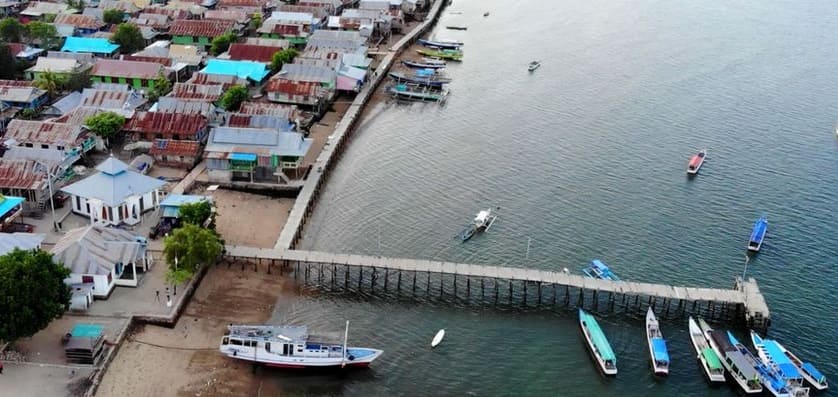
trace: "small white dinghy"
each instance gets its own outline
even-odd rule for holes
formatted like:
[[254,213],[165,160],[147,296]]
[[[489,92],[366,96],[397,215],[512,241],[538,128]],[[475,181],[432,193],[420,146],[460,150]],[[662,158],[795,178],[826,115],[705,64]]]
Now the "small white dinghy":
[[434,337],[431,343],[432,348],[437,346],[443,339],[445,335],[445,331],[444,329],[440,329]]

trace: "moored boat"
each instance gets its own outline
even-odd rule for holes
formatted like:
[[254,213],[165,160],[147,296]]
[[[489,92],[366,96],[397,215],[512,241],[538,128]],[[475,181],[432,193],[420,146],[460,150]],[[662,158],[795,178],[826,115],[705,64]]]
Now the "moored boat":
[[460,233],[460,237],[463,242],[468,240],[479,231],[483,232],[488,231],[498,216],[492,214],[492,209],[488,209],[477,212],[478,213],[469,226]]
[[[829,387],[826,378],[815,366],[808,362],[804,362],[790,352],[781,344],[775,340],[761,338],[752,331],[752,340],[760,358],[765,362],[766,360],[778,363],[789,363],[795,366],[800,376],[813,387],[818,390],[825,390]],[[763,347],[758,346],[759,343]]]
[[774,371],[784,382],[791,395],[795,397],[805,397],[809,395],[809,388],[804,386],[804,380],[802,375],[796,366],[780,350],[774,340],[768,339],[763,339],[752,330],[750,334],[752,343],[757,351],[757,355],[762,363]]
[[596,362],[599,369],[605,376],[613,376],[617,374],[617,361],[609,342],[604,334],[595,318],[583,310],[579,308],[579,316],[580,328],[585,339],[587,348]]
[[730,342],[742,355],[746,360],[757,372],[760,381],[768,392],[775,397],[791,397],[790,391],[782,377],[776,373],[773,369],[765,365],[760,361],[748,350],[746,346],[737,340],[730,331],[727,331],[727,337]]
[[699,326],[704,334],[706,339],[731,377],[745,394],[754,395],[762,393],[763,389],[759,376],[754,366],[750,364],[744,355],[730,342],[725,331],[712,329],[703,319],[698,319]]
[[399,72],[389,72],[387,75],[399,83],[405,83],[436,88],[440,88],[444,85],[453,81],[449,78],[441,77],[433,75],[418,73],[414,76],[409,76]]
[[588,267],[582,270],[584,274],[588,276],[588,277],[614,281],[620,281],[620,279],[617,275],[613,273],[609,267],[603,262],[597,259],[595,259],[590,262]]
[[448,49],[457,50],[463,45],[459,43],[455,43],[438,41],[422,39],[416,40],[425,47],[441,49]]
[[438,102],[444,101],[448,93],[447,89],[443,88],[442,90],[432,90],[427,87],[420,87],[403,84],[397,84],[388,88],[388,92],[396,98],[419,101]]
[[660,376],[667,376],[669,371],[670,360],[666,343],[660,330],[659,322],[657,320],[651,307],[647,310],[646,321],[646,334],[649,347],[651,363],[653,368],[654,374]]
[[349,324],[347,320],[343,343],[323,342],[309,335],[307,327],[303,326],[241,325],[230,325],[227,332],[222,338],[219,350],[231,358],[259,363],[274,367],[291,368],[367,367],[384,352],[377,349],[347,346]]
[[753,227],[752,232],[749,239],[748,248],[749,251],[758,252],[760,249],[767,231],[768,223],[766,217],[760,217],[755,223]]
[[724,372],[724,368],[719,358],[709,344],[704,334],[694,319],[690,316],[688,326],[691,340],[699,361],[708,380],[712,383],[721,383],[725,382]]
[[447,66],[444,61],[432,62],[420,62],[409,60],[401,60],[402,64],[408,67],[420,69],[442,69]]
[[541,65],[542,64],[538,61],[533,61],[528,64],[528,71],[532,72],[539,68]]
[[456,61],[461,61],[463,55],[462,51],[446,49],[440,50],[424,49],[420,49],[416,51],[420,54],[430,57],[449,60]]
[[703,164],[706,158],[707,153],[705,149],[692,156],[688,164],[687,170],[687,174],[692,175],[696,175]]

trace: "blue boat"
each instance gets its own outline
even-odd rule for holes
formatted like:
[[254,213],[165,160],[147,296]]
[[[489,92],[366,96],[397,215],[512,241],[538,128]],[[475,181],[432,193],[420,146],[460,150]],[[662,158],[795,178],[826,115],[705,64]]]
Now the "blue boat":
[[431,48],[444,49],[459,49],[462,45],[462,43],[456,42],[448,42],[436,41],[421,39],[416,40],[424,46]]
[[620,278],[613,273],[607,265],[598,259],[594,259],[589,265],[590,266],[582,270],[588,277],[601,279],[615,281],[620,281]]
[[446,84],[450,83],[451,79],[432,75],[418,74],[415,76],[408,76],[398,72],[391,72],[387,74],[397,82],[402,83],[414,84],[416,85],[435,88],[439,88]]
[[767,231],[768,224],[767,219],[763,216],[756,221],[753,228],[749,241],[748,246],[748,251],[758,252],[760,249]]
[[809,388],[804,387],[804,379],[797,367],[780,349],[776,341],[769,339],[763,339],[753,331],[751,331],[751,338],[754,346],[762,363],[771,369],[780,376],[793,396],[800,397],[809,395]]
[[[760,358],[764,362],[772,362],[779,367],[784,374],[794,382],[797,378],[793,375],[797,374],[818,390],[825,390],[829,387],[825,376],[816,369],[813,364],[801,360],[796,356],[790,352],[776,340],[760,338],[757,334],[752,331],[752,340]],[[791,370],[792,365],[797,372]]]
[[655,316],[651,307],[648,308],[646,318],[647,340],[649,345],[650,357],[655,376],[667,376],[669,371],[670,359],[667,346],[660,329],[659,323]]
[[607,376],[614,376],[617,374],[616,357],[607,339],[595,318],[581,309],[579,309],[579,316],[580,328],[585,338],[588,349],[596,361],[601,372]]
[[769,392],[776,397],[790,397],[792,396],[782,376],[772,369],[764,364],[758,359],[740,342],[736,339],[730,331],[727,331],[727,336],[730,343],[738,351],[742,354],[748,364],[756,370],[759,380],[762,384],[765,390]]

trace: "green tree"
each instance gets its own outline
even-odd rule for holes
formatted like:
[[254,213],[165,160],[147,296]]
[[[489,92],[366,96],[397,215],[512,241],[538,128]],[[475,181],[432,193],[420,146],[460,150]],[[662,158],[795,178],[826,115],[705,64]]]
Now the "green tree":
[[284,49],[277,52],[273,55],[271,64],[271,68],[274,72],[278,72],[284,64],[293,62],[294,58],[299,54],[297,50],[293,48],[287,48],[289,49]]
[[64,91],[81,91],[85,88],[90,87],[91,83],[90,73],[90,69],[85,70],[71,73],[68,78],[63,87]]
[[84,0],[65,0],[65,4],[67,4],[70,9],[77,10],[78,12],[82,12],[86,6],[86,4]]
[[61,316],[68,308],[71,296],[71,288],[62,281],[69,276],[69,270],[62,265],[53,263],[52,255],[44,251],[16,249],[0,257],[0,308],[0,341],[14,341],[20,338],[31,336],[48,325],[52,320]]
[[139,29],[135,24],[127,23],[122,23],[117,26],[116,30],[110,40],[120,46],[120,51],[125,54],[133,53],[144,48],[145,46],[145,42]]
[[104,112],[88,117],[85,121],[85,126],[91,131],[102,138],[107,139],[113,136],[121,130],[125,123],[125,118],[117,113],[111,112]]
[[19,116],[22,119],[28,120],[32,120],[39,116],[40,112],[36,109],[30,108],[25,108],[20,111]]
[[25,32],[25,28],[16,18],[8,17],[0,20],[0,39],[6,42],[15,42],[13,43],[21,42]]
[[124,12],[118,9],[106,9],[103,13],[103,21],[108,24],[121,24],[124,20]]
[[25,25],[27,33],[30,43],[39,44],[42,48],[49,49],[56,47],[60,40],[55,26],[49,23],[38,21],[32,21]]
[[48,70],[39,74],[34,83],[35,87],[45,90],[51,98],[54,98],[58,92],[64,89],[69,80],[65,75],[58,74]]
[[155,81],[154,87],[150,89],[147,94],[147,99],[151,102],[156,102],[160,97],[165,95],[171,91],[172,87],[172,82],[161,73],[158,76]]
[[194,274],[203,266],[215,263],[223,249],[223,243],[215,232],[190,223],[186,223],[181,227],[176,229],[168,236],[164,238],[164,256],[172,271],[185,271]]
[[263,21],[262,14],[257,12],[252,15],[249,26],[250,30],[257,30],[262,25]]
[[208,201],[201,201],[194,203],[181,205],[179,208],[179,215],[180,219],[183,223],[187,223],[199,226],[203,226],[206,221],[212,216],[212,204]]
[[15,79],[15,75],[17,70],[17,64],[16,60],[9,47],[6,43],[0,41],[0,79]]
[[227,51],[229,47],[232,43],[236,41],[237,37],[234,33],[230,32],[216,37],[212,40],[211,45],[210,52],[214,55],[218,55]]
[[234,111],[238,110],[242,102],[248,99],[249,93],[247,88],[241,85],[237,85],[230,88],[222,95],[220,102],[222,108],[228,111]]

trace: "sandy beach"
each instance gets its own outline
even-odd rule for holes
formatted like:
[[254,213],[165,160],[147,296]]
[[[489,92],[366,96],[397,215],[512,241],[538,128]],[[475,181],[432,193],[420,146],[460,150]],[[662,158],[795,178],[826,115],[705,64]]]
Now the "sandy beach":
[[227,245],[244,245],[263,248],[273,248],[294,202],[294,198],[278,198],[229,190],[219,189],[213,192],[201,193],[194,194],[211,194],[216,203],[218,214],[216,220],[216,229],[223,237]]

